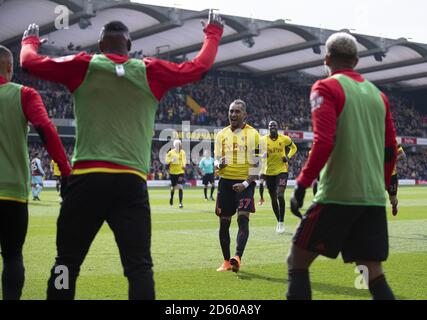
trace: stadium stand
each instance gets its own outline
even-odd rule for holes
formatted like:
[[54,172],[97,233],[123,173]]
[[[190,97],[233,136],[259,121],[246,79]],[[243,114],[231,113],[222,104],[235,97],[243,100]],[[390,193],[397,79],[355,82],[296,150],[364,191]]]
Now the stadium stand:
[[[329,30],[290,24],[283,20],[269,21],[225,15],[226,27],[213,70],[200,83],[170,92],[161,102],[156,119],[157,125],[171,126],[185,121],[207,128],[219,128],[227,125],[227,105],[239,97],[247,102],[250,116],[247,122],[259,129],[266,128],[268,121],[274,118],[284,130],[311,131],[310,110],[308,100],[310,85],[324,75],[323,64],[324,41],[336,30]],[[48,43],[41,48],[49,55],[63,55],[75,53],[79,50],[96,51],[99,27],[117,17],[125,17],[134,41],[132,57],[154,56],[175,61],[181,61],[192,58],[200,46],[200,19],[207,17],[207,10],[195,11],[141,4],[125,1],[93,0],[90,7],[83,1],[70,0],[66,1],[34,0],[30,5],[23,0],[0,1],[0,42],[18,53],[23,30],[22,24],[39,23],[42,38],[48,38]],[[426,151],[427,139],[427,109],[425,103],[427,84],[427,45],[412,42],[407,39],[389,39],[358,34],[353,34],[358,41],[360,61],[357,70],[380,87],[389,96],[397,133],[402,137],[415,137],[405,139],[408,159],[399,163],[399,178],[426,179]],[[70,156],[72,151],[73,119],[72,97],[64,88],[58,85],[35,79],[24,73],[17,65],[14,81],[36,88],[41,94],[50,116],[58,127]],[[159,151],[163,143],[155,140],[152,151],[153,157],[150,179],[167,179],[167,173],[159,158]],[[70,11],[70,31],[56,29],[54,25],[56,5],[65,3]],[[299,151],[290,168],[290,178],[295,177],[305,160],[311,143],[299,141]],[[30,140],[31,152],[37,150],[42,151],[44,168],[49,172],[49,160],[36,137],[32,136]],[[21,14],[20,25],[11,22],[12,13],[19,7]],[[198,171],[189,166],[186,174],[188,178],[198,178]],[[424,98],[414,100],[412,92],[424,92]],[[422,146],[414,142],[417,138],[424,141]],[[164,44],[159,47],[159,34]],[[14,63],[18,64],[19,59],[16,55]]]

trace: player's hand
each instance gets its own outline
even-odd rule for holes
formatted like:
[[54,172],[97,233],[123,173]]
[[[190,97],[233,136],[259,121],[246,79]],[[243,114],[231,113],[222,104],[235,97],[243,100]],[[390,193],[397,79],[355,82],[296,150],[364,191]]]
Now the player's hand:
[[398,212],[398,202],[397,198],[393,198],[395,199],[390,199],[390,202],[392,206],[392,212],[393,216],[396,216]]
[[286,163],[289,161],[288,157],[285,155],[282,159],[283,162]]
[[68,177],[62,176],[61,175],[60,182],[60,195],[63,200],[64,200],[64,198],[66,191],[68,183]]
[[296,185],[291,197],[291,212],[296,216],[302,219],[302,215],[299,210],[303,205],[305,196],[306,188],[300,185],[296,184]]
[[201,23],[203,27],[204,30],[206,26],[210,24],[213,24],[223,29],[225,24],[223,20],[219,14],[214,12],[214,10],[213,9],[209,9],[208,20],[206,24],[206,22],[202,20]]
[[40,39],[39,34],[39,27],[37,24],[33,23],[34,24],[30,24],[26,30],[24,31],[22,40],[24,40],[30,37],[36,37],[40,42],[42,44],[47,42],[47,39]]
[[246,188],[244,184],[243,186],[243,183],[238,183],[233,185],[233,189],[234,191],[239,193],[243,192]]
[[219,163],[218,168],[221,169],[225,168],[227,165],[226,157],[221,157]]

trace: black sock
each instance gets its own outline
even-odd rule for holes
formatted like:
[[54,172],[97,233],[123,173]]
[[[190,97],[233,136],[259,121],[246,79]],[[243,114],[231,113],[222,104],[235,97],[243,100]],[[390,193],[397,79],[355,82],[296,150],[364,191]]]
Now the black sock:
[[174,196],[175,190],[171,190],[171,195],[170,199],[173,200]]
[[278,220],[279,222],[283,222],[284,221],[285,211],[285,200],[284,196],[278,196],[279,208],[279,215]]
[[204,196],[206,200],[207,198],[207,187],[204,187]]
[[128,279],[129,285],[129,289],[128,294],[129,300],[154,300],[155,298],[154,282],[153,278],[153,274],[152,270],[147,270],[143,272],[139,272],[138,276],[129,276]]
[[179,200],[180,204],[182,204],[183,198],[183,191],[181,188],[179,191]]
[[273,211],[276,217],[277,221],[280,221],[279,210],[279,206],[277,196],[274,194],[269,193],[271,198]]
[[373,298],[373,300],[395,300],[395,297],[393,293],[386,280],[384,275],[381,275],[375,279],[370,281],[369,285],[369,289]]
[[261,199],[265,199],[263,198],[264,190],[264,186],[265,185],[261,184],[259,186],[259,191]]
[[21,254],[20,256],[11,258],[4,258],[3,262],[2,285],[2,292],[4,300],[19,300],[22,293],[22,289],[24,285],[25,277],[25,269],[23,263],[23,258]]
[[211,193],[210,197],[212,198],[214,193],[215,188],[214,184],[211,188]]
[[237,256],[242,257],[244,252],[249,235],[249,218],[243,215],[239,215],[237,220],[238,222],[238,226],[239,228],[237,237],[236,254]]
[[229,230],[231,222],[231,220],[224,219],[220,219],[219,239],[224,259],[225,260],[230,260],[230,237]]
[[57,192],[60,192],[60,184],[58,180],[56,182],[56,188]]
[[288,290],[286,294],[287,300],[311,300],[311,287],[308,270],[288,270]]

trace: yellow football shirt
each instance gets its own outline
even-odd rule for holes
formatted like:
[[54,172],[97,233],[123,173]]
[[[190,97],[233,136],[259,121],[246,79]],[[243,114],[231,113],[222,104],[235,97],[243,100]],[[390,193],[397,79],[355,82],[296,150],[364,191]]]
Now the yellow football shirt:
[[184,169],[186,165],[186,155],[184,151],[182,150],[178,152],[174,149],[172,149],[167,153],[166,160],[166,164],[170,165],[169,169],[169,173],[175,175],[185,174],[184,173]]
[[263,167],[263,174],[270,176],[275,176],[279,174],[288,172],[288,162],[283,162],[283,158],[286,154],[285,149],[287,147],[291,148],[287,156],[289,159],[293,157],[297,151],[297,147],[292,141],[290,137],[285,135],[279,134],[276,140],[274,140],[268,135],[261,137],[260,144],[260,151],[264,158],[266,163]]
[[225,156],[227,166],[217,171],[218,175],[224,179],[239,180],[245,180],[251,175],[259,175],[259,162],[258,164],[259,148],[259,142],[260,136],[256,129],[248,125],[245,125],[244,129],[232,131],[230,125],[222,130],[216,135],[214,153],[217,160]]
[[53,168],[53,175],[56,176],[61,176],[61,174],[59,168],[57,164],[53,159],[51,162],[51,164]]

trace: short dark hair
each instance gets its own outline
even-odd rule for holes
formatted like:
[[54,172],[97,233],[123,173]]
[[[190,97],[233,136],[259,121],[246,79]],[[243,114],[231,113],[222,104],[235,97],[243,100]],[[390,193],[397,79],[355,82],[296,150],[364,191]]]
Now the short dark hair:
[[2,45],[0,45],[0,57],[13,57],[13,55],[11,51],[6,47]]
[[119,32],[128,33],[129,31],[129,30],[125,24],[120,21],[112,21],[106,24],[105,24],[103,28],[104,32]]

